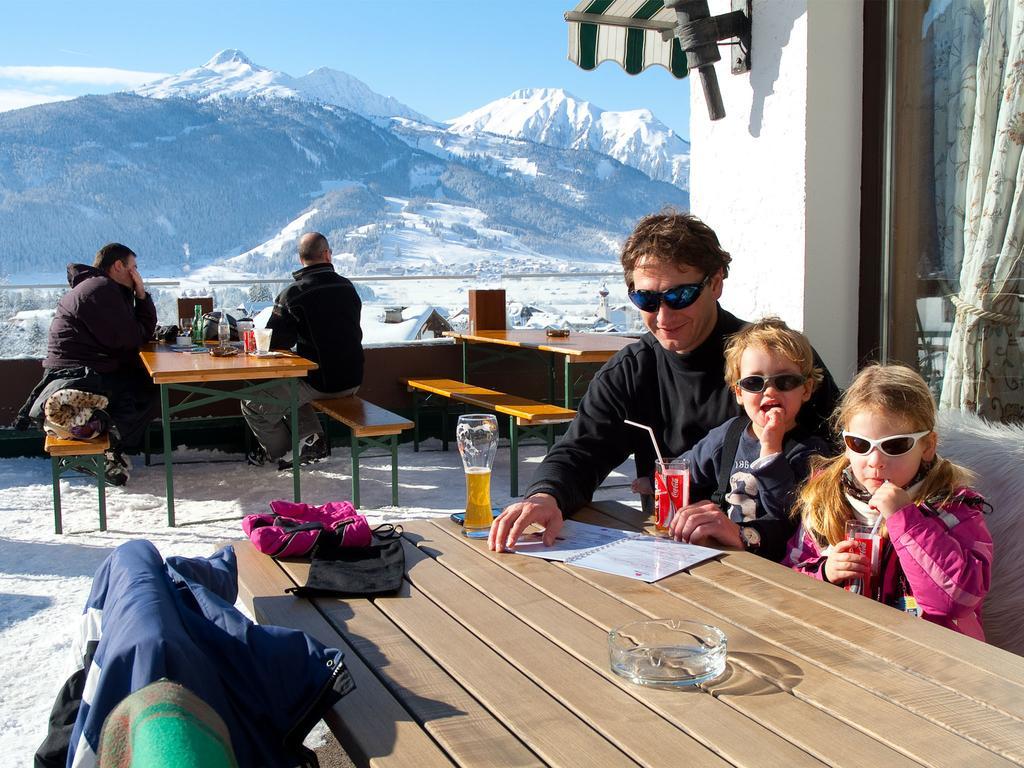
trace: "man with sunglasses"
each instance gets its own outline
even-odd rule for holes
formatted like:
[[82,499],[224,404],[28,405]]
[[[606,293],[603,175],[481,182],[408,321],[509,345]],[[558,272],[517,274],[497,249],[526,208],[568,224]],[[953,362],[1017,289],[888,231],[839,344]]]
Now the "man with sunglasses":
[[[642,218],[624,244],[621,261],[630,298],[637,307],[649,333],[614,356],[594,377],[567,432],[538,468],[523,500],[509,505],[493,523],[488,543],[492,550],[511,549],[528,524],[536,523],[545,529],[544,542],[552,545],[565,516],[585,506],[606,476],[633,454],[638,479],[653,475],[655,456],[648,433],[625,424],[625,419],[652,427],[663,457],[681,456],[713,429],[739,413],[733,389],[726,380],[724,350],[728,337],[747,324],[718,305],[731,260],[713,230],[693,215],[667,211]],[[823,372],[823,379],[800,416],[800,423],[816,434],[827,434],[827,420],[838,397],[838,389],[817,353],[814,366]]]

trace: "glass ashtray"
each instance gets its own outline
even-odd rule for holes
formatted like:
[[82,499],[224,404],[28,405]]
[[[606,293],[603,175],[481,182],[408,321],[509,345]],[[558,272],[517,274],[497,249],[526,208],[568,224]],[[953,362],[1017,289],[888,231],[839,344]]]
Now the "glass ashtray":
[[608,639],[611,669],[617,674],[638,685],[665,687],[693,686],[713,679],[724,673],[727,650],[727,639],[723,632],[716,627],[692,621],[671,619],[652,619],[628,623],[610,631]]

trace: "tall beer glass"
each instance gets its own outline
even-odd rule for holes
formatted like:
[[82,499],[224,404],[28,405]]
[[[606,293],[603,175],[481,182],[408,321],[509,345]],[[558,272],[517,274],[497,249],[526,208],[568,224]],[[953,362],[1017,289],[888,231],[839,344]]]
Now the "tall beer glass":
[[456,429],[456,440],[463,463],[466,477],[467,495],[463,533],[471,538],[487,538],[492,521],[490,490],[491,471],[498,443],[498,426],[496,416],[489,414],[467,414],[459,417]]

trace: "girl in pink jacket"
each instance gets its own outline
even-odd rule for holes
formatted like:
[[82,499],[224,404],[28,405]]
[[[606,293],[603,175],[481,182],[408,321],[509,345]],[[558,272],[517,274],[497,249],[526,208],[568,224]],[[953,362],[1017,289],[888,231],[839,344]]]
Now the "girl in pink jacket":
[[[802,523],[788,546],[784,563],[813,577],[849,588],[850,582],[868,583],[873,599],[984,641],[980,609],[990,584],[993,544],[983,517],[984,499],[968,487],[969,472],[936,455],[935,404],[924,380],[912,369],[897,365],[872,365],[859,372],[833,416],[837,430],[841,428],[846,452],[833,458],[817,460],[792,512]],[[845,524],[852,519],[874,527],[881,536],[880,557],[872,558],[879,569],[872,575],[870,560],[858,542],[846,539]]]

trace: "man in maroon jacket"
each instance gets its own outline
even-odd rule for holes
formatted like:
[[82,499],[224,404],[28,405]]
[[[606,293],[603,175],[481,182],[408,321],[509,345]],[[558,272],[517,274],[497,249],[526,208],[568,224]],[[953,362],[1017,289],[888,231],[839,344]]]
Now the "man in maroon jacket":
[[112,449],[107,452],[106,480],[116,486],[127,483],[130,464],[124,451],[139,448],[147,424],[155,415],[158,404],[155,387],[141,364],[138,354],[141,345],[152,339],[156,323],[156,309],[137,268],[135,253],[120,243],[109,243],[97,252],[93,265],[69,264],[67,272],[71,289],[60,299],[49,330],[48,353],[43,362],[45,376],[35,391],[30,415],[38,420],[47,396],[62,388],[71,387],[103,394],[109,398],[108,412],[113,425],[110,431]]

